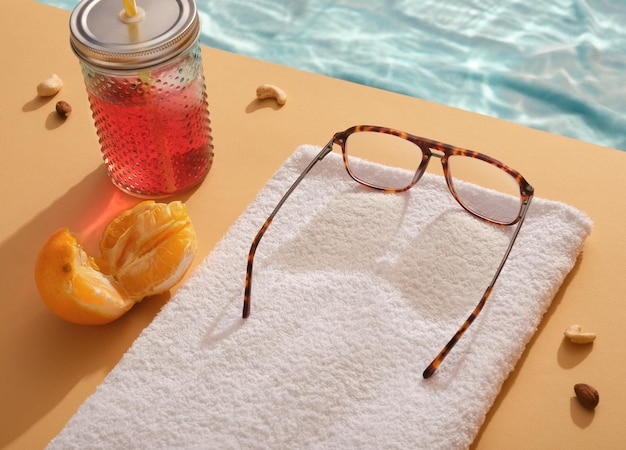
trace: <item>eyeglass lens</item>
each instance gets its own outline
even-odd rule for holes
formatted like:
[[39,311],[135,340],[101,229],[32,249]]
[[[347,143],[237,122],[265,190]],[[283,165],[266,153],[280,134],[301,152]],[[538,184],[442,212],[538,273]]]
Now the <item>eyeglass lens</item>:
[[[401,190],[411,185],[416,171],[423,159],[422,151],[417,145],[407,140],[389,134],[374,132],[356,132],[348,136],[345,145],[348,168],[351,175],[358,180],[382,189],[388,189]],[[364,163],[364,161],[377,163],[379,167]],[[390,168],[399,170],[385,170]]]
[[[510,174],[493,164],[471,156],[449,155],[447,160],[450,189],[459,203],[474,214],[497,223],[510,224],[518,217],[522,203],[519,184]],[[423,150],[416,144],[406,139],[390,134],[364,131],[351,134],[346,140],[345,149],[348,170],[353,177],[362,182],[382,189],[403,190],[416,182],[417,171],[424,158]],[[435,164],[431,161],[428,168],[441,173],[441,164]],[[363,161],[375,162],[376,165],[367,164]]]

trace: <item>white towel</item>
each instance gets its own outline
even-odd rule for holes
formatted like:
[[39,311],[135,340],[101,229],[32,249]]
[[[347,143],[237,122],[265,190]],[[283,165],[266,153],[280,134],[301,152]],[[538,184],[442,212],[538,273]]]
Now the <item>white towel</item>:
[[282,195],[320,149],[304,145],[289,158],[215,248],[145,330],[93,394],[51,443],[50,449],[91,448],[267,448],[278,449],[329,448],[465,448],[471,444],[507,376],[511,372],[581,250],[592,224],[585,214],[564,204],[535,197],[516,243],[484,310],[433,376],[423,380],[422,371],[470,313],[492,277],[509,240],[512,227],[494,227],[469,215],[454,201],[441,177],[426,174],[417,186],[403,194],[387,194],[362,187],[347,176],[339,155],[332,153],[317,165],[284,205],[259,246],[255,262],[251,317],[244,321],[241,314],[247,252],[255,234]]

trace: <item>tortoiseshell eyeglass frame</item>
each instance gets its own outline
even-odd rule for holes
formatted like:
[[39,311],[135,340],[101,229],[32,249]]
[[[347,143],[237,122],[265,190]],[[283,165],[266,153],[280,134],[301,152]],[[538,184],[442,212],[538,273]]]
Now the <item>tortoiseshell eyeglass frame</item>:
[[[400,131],[384,127],[360,125],[335,134],[332,138],[308,165],[289,188],[266,220],[254,238],[248,256],[246,274],[242,317],[246,319],[250,316],[251,290],[254,256],[261,240],[279,210],[290,195],[314,166],[332,151],[333,145],[341,147],[344,166],[351,177],[357,182],[365,186],[388,193],[398,193],[410,189],[420,180],[433,156],[440,159],[448,188],[455,199],[466,211],[478,218],[487,222],[504,226],[517,225],[502,259],[490,283],[475,308],[453,336],[423,372],[423,377],[428,378],[435,372],[445,358],[471,325],[483,308],[503,268],[521,228],[534,193],[534,189],[520,173],[491,157],[477,152],[456,147],[432,140],[419,137]],[[420,148],[423,155],[422,160],[410,184],[400,189],[391,189],[371,184],[356,177],[350,170],[346,148],[346,141],[350,135],[358,132],[374,132],[388,134],[412,142]],[[479,159],[504,171],[518,182],[520,193],[520,208],[516,217],[511,222],[499,222],[478,214],[464,206],[455,192],[448,164],[448,158],[454,155]]]

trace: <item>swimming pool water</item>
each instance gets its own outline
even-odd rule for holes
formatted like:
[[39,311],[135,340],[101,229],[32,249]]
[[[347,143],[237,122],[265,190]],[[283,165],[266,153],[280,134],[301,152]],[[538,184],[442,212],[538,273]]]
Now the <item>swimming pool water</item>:
[[[353,0],[197,0],[202,24],[201,42],[209,46],[293,67],[384,89],[512,121],[520,124],[626,151],[626,26],[626,1],[622,0],[448,0],[370,0],[366,2]],[[70,10],[77,4],[78,0],[38,0]],[[419,117],[410,131],[419,134]]]

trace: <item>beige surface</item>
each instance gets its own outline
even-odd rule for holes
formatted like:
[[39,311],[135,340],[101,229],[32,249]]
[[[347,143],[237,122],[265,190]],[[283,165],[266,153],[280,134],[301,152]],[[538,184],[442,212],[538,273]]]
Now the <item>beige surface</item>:
[[[596,224],[582,256],[555,299],[540,328],[490,412],[474,446],[480,448],[620,448],[626,440],[626,363],[624,341],[625,308],[626,210],[626,154],[434,104],[205,48],[203,53],[213,127],[216,157],[212,171],[198,190],[184,197],[200,238],[199,264],[273,173],[300,143],[325,144],[334,132],[358,123],[389,126],[487,153],[518,169],[535,187],[537,196],[563,201],[587,212]],[[27,0],[7,1],[0,19],[0,42],[4,62],[0,77],[2,100],[0,107],[0,205],[3,213],[0,222],[0,339],[0,448],[42,448],[59,430],[111,369],[168,298],[167,294],[141,303],[119,321],[104,327],[81,327],[65,323],[47,311],[38,296],[32,276],[35,255],[46,237],[59,226],[72,227],[91,250],[104,224],[113,214],[137,201],[116,190],[105,177],[79,67],[68,46],[68,13]],[[583,410],[573,398],[573,384],[586,381],[599,389],[602,401],[594,414]],[[573,322],[599,333],[593,346],[579,348],[562,340],[563,330]],[[276,83],[288,92],[288,103],[280,110],[270,101],[254,101],[255,86],[267,82]],[[47,101],[36,98],[35,84],[55,71],[66,83],[61,93]],[[75,108],[67,121],[61,122],[54,113],[54,102],[64,99]]]

